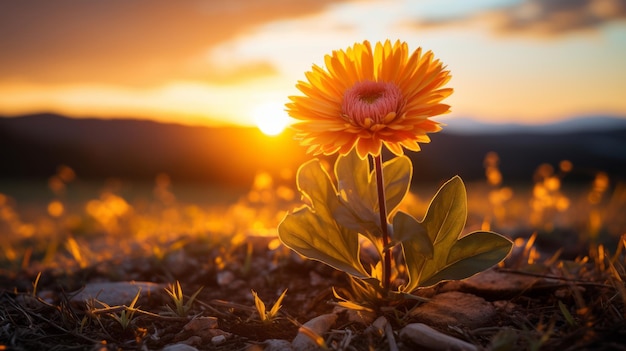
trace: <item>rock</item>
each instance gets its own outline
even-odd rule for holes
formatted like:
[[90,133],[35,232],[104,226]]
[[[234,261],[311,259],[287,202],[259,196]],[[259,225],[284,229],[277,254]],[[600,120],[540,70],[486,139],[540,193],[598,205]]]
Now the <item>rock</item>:
[[380,316],[367,328],[365,332],[373,336],[378,337],[386,336],[390,351],[398,351],[398,346],[397,346],[393,331],[388,321],[384,316]]
[[544,285],[549,283],[546,279],[524,275],[498,271],[494,269],[490,269],[463,280],[453,282],[449,282],[440,289],[440,292],[453,291],[460,291],[467,292],[483,296],[490,296],[502,299],[512,296],[516,296],[538,284]]
[[192,332],[196,334],[204,330],[213,329],[218,327],[218,321],[216,317],[202,317],[202,316],[193,319],[186,324],[183,328],[183,330]]
[[81,290],[74,295],[71,300],[74,303],[81,304],[94,298],[110,306],[120,306],[124,305],[128,306],[136,296],[138,291],[141,289],[140,297],[135,307],[147,304],[154,298],[162,299],[165,285],[148,282],[109,282],[89,283]]
[[382,337],[384,335],[386,326],[388,323],[387,319],[383,316],[379,316],[368,328],[367,327],[365,332],[378,337]]
[[224,270],[226,271],[221,271],[217,273],[217,283],[218,285],[223,287],[224,286],[230,285],[236,278],[234,274],[230,271]]
[[211,338],[211,343],[214,345],[218,345],[224,343],[226,340],[227,339],[225,335],[218,335]]
[[453,291],[435,295],[430,301],[423,304],[414,309],[411,315],[415,316],[425,323],[436,327],[445,328],[450,325],[461,325],[471,329],[480,327],[488,324],[496,314],[496,309],[491,303],[486,301],[482,298],[474,295]]
[[321,338],[321,335],[325,333],[333,326],[337,319],[337,314],[325,314],[314,318],[304,324],[292,342],[292,348],[295,350],[309,351],[316,350],[324,350],[315,338]]
[[262,351],[289,351],[293,350],[291,342],[281,339],[268,339],[263,342],[264,347]]
[[168,345],[163,348],[162,351],[198,351],[198,349],[192,346],[185,344],[171,344],[173,345]]
[[400,337],[403,341],[407,341],[413,344],[432,351],[444,350],[457,351],[478,351],[477,347],[464,341],[442,333],[433,329],[425,324],[419,323],[415,323],[405,326],[400,332]]
[[230,334],[218,328],[218,321],[216,317],[198,317],[189,321],[175,337],[174,341],[181,341],[186,340],[185,343],[189,343],[190,338],[197,338],[199,339],[198,343],[191,343],[194,345],[202,345],[203,343],[212,342],[215,337],[220,336],[224,337],[224,341]]

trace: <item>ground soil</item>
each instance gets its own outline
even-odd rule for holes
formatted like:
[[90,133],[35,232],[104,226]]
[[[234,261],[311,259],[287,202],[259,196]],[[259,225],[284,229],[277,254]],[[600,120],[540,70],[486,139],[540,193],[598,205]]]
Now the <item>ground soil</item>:
[[[336,350],[390,350],[387,336],[371,332],[371,319],[337,307],[331,288],[345,294],[350,294],[349,281],[345,274],[318,262],[303,259],[284,247],[267,248],[272,239],[256,238],[235,248],[208,247],[201,241],[190,239],[182,246],[160,258],[143,254],[116,258],[86,267],[55,267],[44,270],[3,270],[0,276],[0,349],[11,350],[159,350],[169,345],[188,344],[200,350],[258,350],[269,349],[267,340],[278,339],[290,341],[297,335],[301,324],[321,315],[335,312],[339,318],[323,336],[328,348]],[[403,351],[415,349],[415,345],[398,337],[401,329],[411,323],[426,323],[443,333],[468,342],[483,350],[626,350],[626,289],[616,276],[624,277],[623,261],[611,267],[610,258],[562,261],[547,258],[541,262],[528,263],[528,253],[518,250],[501,266],[493,269],[503,280],[493,281],[447,282],[415,293],[430,299],[446,292],[458,292],[479,297],[493,307],[494,313],[469,325],[453,313],[440,312],[453,317],[444,324],[436,324],[437,317],[412,312],[426,303],[410,299],[378,310],[376,314],[385,316],[392,327],[398,348]],[[138,302],[138,309],[125,329],[110,314],[94,312],[85,302],[76,300],[74,295],[89,284],[132,281],[157,283],[165,286],[179,280],[187,300],[201,288],[186,316],[173,316],[165,306],[173,306],[172,300],[162,291]],[[283,290],[288,289],[279,314],[272,322],[260,322],[250,290],[255,290],[269,309]],[[189,326],[190,320],[208,317],[218,322],[207,330],[195,330]],[[528,284],[510,283],[521,278]]]

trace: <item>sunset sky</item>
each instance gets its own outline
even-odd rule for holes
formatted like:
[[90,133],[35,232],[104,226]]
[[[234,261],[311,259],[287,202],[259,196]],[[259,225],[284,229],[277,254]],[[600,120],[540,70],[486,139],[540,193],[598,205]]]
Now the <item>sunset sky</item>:
[[0,116],[47,111],[78,117],[135,117],[194,124],[234,123],[255,126],[255,118],[282,118],[282,106],[290,95],[298,93],[294,85],[314,63],[322,66],[324,55],[365,40],[401,39],[414,49],[420,46],[435,53],[451,70],[453,77],[450,84],[456,91],[449,100],[453,113],[439,119],[451,125],[455,117],[469,117],[489,122],[541,123],[580,115],[603,114],[626,116],[626,0],[419,0],[415,1],[257,0],[208,1],[204,0],[106,0],[0,0]]

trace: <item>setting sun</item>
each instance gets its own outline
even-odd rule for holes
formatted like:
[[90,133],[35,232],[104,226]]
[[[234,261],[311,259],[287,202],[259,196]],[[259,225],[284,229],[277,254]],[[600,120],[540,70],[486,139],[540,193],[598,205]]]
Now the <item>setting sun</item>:
[[286,128],[289,123],[289,118],[285,110],[284,104],[277,102],[267,102],[254,107],[251,113],[256,126],[265,134],[271,136],[278,135]]

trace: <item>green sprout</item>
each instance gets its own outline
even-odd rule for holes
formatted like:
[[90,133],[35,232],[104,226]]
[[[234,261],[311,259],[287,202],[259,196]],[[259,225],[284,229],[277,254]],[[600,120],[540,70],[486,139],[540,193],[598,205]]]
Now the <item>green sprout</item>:
[[279,311],[282,306],[281,303],[285,296],[287,289],[285,289],[282,293],[269,311],[266,310],[266,306],[265,304],[254,290],[251,290],[252,294],[254,298],[255,306],[257,310],[261,322],[265,323],[269,323],[273,322],[276,318]]
[[[111,306],[101,301],[97,300],[93,301],[104,307],[98,309],[94,308],[89,308],[89,316],[98,316],[103,313],[119,323],[122,329],[125,330],[129,327],[135,315],[139,308],[135,306],[141,294],[141,289],[140,287],[134,298],[131,302],[129,306]],[[88,319],[86,315],[81,322],[80,329],[83,329]]]
[[32,283],[33,289],[31,296],[35,298],[37,297],[37,291],[38,287],[42,272],[40,270],[37,275],[34,282]]
[[184,300],[184,294],[179,281],[176,281],[176,284],[170,284],[168,288],[165,288],[165,290],[170,297],[174,303],[174,310],[170,305],[166,305],[169,314],[180,317],[186,317],[191,309],[192,306],[197,296],[202,289],[202,287],[197,290],[189,299],[186,303]]

